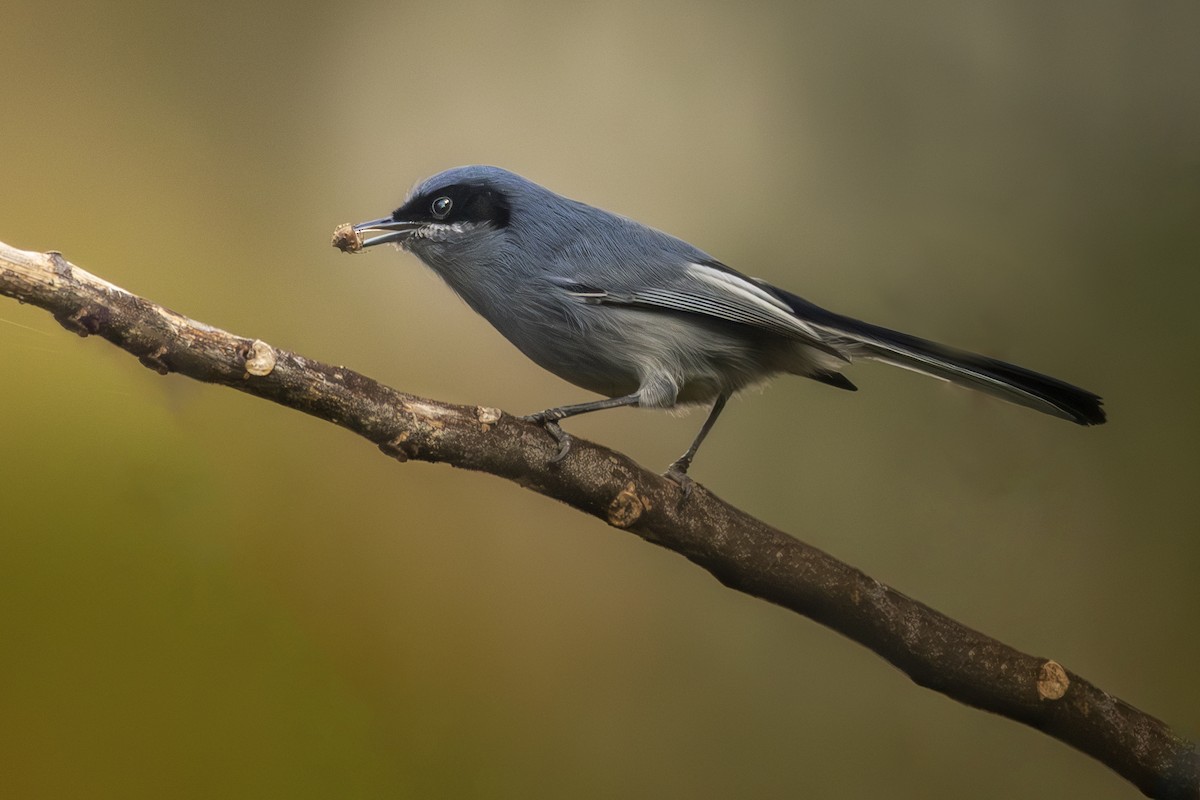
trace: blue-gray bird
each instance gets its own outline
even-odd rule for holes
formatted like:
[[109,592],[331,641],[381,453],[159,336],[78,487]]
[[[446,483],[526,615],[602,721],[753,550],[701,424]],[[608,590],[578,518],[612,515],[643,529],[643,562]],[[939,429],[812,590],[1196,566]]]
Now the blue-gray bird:
[[1106,419],[1099,396],[1056,379],[988,357],[965,352],[827,311],[797,296],[732,269],[684,241],[621,216],[563,197],[514,173],[492,166],[468,166],[447,170],[420,183],[390,216],[353,226],[364,248],[390,242],[415,254],[525,355],[557,376],[608,399],[551,408],[531,416],[558,441],[557,461],[568,453],[571,438],[557,424],[569,416],[622,406],[668,408],[688,404],[711,404],[711,412],[688,450],[669,467],[667,474],[688,490],[687,469],[732,393],[780,373],[798,374],[844,390],[857,388],[839,371],[856,358],[882,361],[976,389],[1082,425],[1102,424]]

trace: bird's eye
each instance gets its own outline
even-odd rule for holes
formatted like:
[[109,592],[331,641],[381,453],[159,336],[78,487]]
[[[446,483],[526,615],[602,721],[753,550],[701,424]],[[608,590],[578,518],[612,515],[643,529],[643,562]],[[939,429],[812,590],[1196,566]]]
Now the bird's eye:
[[433,216],[438,219],[444,219],[449,213],[454,202],[447,196],[440,196],[433,201],[430,208]]

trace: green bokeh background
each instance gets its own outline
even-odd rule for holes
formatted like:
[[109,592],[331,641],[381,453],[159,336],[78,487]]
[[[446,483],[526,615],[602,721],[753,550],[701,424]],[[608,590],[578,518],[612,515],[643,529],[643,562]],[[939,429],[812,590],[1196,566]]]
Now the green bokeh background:
[[[199,320],[366,373],[410,392],[522,412],[589,397],[531,365],[410,257],[384,251],[349,259],[327,246],[334,225],[386,214],[417,179],[457,163],[490,162],[680,235],[733,265],[844,312],[1020,362],[1103,393],[1113,422],[1090,431],[885,367],[856,366],[857,396],[790,379],[731,404],[693,474],[727,499],[1000,640],[1059,661],[1194,738],[1200,734],[1200,415],[1196,305],[1200,290],[1200,9],[1195,2],[641,3],[12,3],[5,4],[0,59],[0,240],[31,250],[59,249],[80,266]],[[1134,797],[1134,789],[1099,764],[1036,732],[919,689],[868,651],[802,618],[729,591],[682,559],[497,479],[424,464],[399,465],[341,429],[227,390],[156,375],[102,341],[73,338],[40,309],[0,302],[0,796],[16,798],[103,797]],[[619,410],[570,425],[659,468],[685,447],[701,417]]]

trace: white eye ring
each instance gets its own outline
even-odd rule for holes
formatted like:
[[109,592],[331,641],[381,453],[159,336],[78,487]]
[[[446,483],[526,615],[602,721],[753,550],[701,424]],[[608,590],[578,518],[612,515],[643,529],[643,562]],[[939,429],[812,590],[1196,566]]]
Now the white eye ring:
[[454,202],[448,196],[440,196],[433,201],[430,208],[433,216],[438,219],[444,219],[450,212]]

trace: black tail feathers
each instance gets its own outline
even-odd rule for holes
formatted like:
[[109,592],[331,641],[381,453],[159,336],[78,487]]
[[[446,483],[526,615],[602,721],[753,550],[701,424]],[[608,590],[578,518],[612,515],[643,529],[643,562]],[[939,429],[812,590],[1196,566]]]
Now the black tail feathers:
[[1093,393],[1052,377],[989,357],[968,352],[829,312],[794,295],[771,287],[802,318],[828,333],[838,345],[846,347],[852,354],[881,361],[941,378],[1086,426],[1103,424],[1106,420],[1101,398]]

